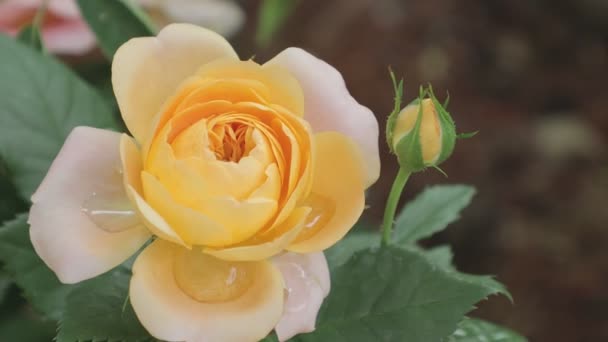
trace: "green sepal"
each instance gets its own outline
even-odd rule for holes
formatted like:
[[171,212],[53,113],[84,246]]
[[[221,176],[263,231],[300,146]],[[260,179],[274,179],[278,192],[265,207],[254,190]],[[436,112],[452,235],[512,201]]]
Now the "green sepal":
[[410,172],[416,172],[424,170],[429,165],[425,165],[423,157],[421,141],[420,140],[420,131],[422,122],[423,108],[421,104],[427,93],[427,91],[421,87],[418,98],[411,102],[408,106],[418,106],[418,116],[413,128],[403,137],[399,141],[396,146],[396,153],[400,167]]
[[386,129],[386,137],[388,146],[390,152],[395,153],[395,149],[392,142],[393,138],[393,133],[397,118],[401,110],[401,105],[403,97],[403,79],[397,80],[393,71],[389,66],[389,72],[392,82],[395,94],[394,101],[394,107],[393,111],[389,115],[387,120]]
[[429,85],[427,93],[432,101],[438,114],[441,128],[442,138],[442,143],[441,152],[436,162],[434,162],[432,166],[437,166],[449,158],[454,151],[456,139],[456,133],[455,124],[449,113],[441,103],[439,102],[434,94],[432,87]]
[[457,134],[456,138],[459,139],[467,139],[471,138],[475,136],[480,132],[478,131],[472,131],[474,132],[461,133]]

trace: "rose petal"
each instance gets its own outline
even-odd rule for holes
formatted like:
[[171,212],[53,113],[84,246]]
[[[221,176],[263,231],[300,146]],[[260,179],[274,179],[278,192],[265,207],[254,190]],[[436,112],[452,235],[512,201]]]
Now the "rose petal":
[[43,43],[50,52],[67,55],[80,55],[91,51],[96,45],[96,38],[85,23],[79,19],[74,20],[63,20],[43,27],[42,34]]
[[129,41],[119,48],[114,57],[112,68],[112,81],[116,97],[125,123],[134,136],[140,143],[144,141],[153,123],[153,119],[159,112],[162,106],[176,90],[181,83],[203,65],[216,59],[223,58],[238,59],[237,55],[227,41],[219,35],[211,31],[190,24],[173,24],[164,28],[156,37],[136,38]]
[[204,342],[254,342],[263,339],[273,328],[279,320],[283,309],[283,282],[277,269],[270,263],[265,261],[257,263],[254,270],[253,282],[241,296],[231,300],[212,303],[198,301],[183,291],[176,281],[175,272],[175,255],[180,247],[158,239],[140,254],[133,267],[133,275],[130,286],[130,300],[141,323],[154,337],[167,341]]
[[361,149],[366,173],[366,187],[368,187],[378,179],[380,170],[380,163],[378,142],[379,132],[378,123],[373,113],[366,107],[359,104],[349,93],[341,74],[333,67],[303,50],[298,48],[288,48],[266,63],[280,65],[288,69],[299,81],[304,92],[305,104],[305,118],[311,125],[315,132],[332,131],[340,132],[352,138]]
[[[49,11],[58,16],[68,19],[76,19],[84,23],[81,17],[80,12],[77,5],[75,0],[50,0],[48,3],[48,11]],[[44,1],[38,0],[38,3],[40,4]]]
[[311,207],[312,211],[307,221],[306,227],[295,242],[286,249],[292,251],[302,253],[318,252],[330,247],[346,235],[358,220],[363,211],[365,202],[364,187],[364,178],[365,172],[360,162],[359,150],[351,139],[337,132],[324,132],[315,134],[314,167],[314,175],[310,197],[302,205]]
[[134,140],[125,134],[122,134],[120,144],[120,152],[123,174],[123,182],[129,198],[140,215],[144,223],[152,233],[162,238],[184,246],[188,246],[176,232],[172,228],[142,197],[143,189],[141,178],[142,166],[142,162],[140,152]]
[[264,236],[254,236],[252,239],[237,245],[224,248],[204,248],[204,252],[224,260],[243,261],[257,261],[269,258],[283,251],[291,242],[295,240],[304,227],[305,220],[310,212],[310,208],[306,207],[299,207],[292,211],[292,214],[281,224],[272,231],[272,235]]
[[0,29],[4,32],[9,30],[16,31],[20,28],[16,26],[22,18],[26,18],[35,15],[35,12],[40,4],[40,0],[5,0],[0,2]]
[[285,253],[273,259],[273,263],[282,273],[287,291],[287,296],[283,316],[275,328],[279,341],[285,341],[298,334],[314,331],[317,315],[324,298],[329,294],[330,286],[330,276],[327,262],[323,253],[300,254],[294,253]]
[[228,0],[173,0],[164,2],[163,10],[171,22],[184,22],[193,24],[208,28],[226,37],[230,37],[236,33],[243,25],[245,21],[245,13],[238,4]]
[[120,134],[104,130],[87,127],[77,127],[72,131],[52,165],[47,175],[32,198],[33,205],[30,211],[30,236],[35,250],[43,260],[57,275],[63,283],[73,283],[94,277],[120,264],[138,250],[150,237],[149,231],[142,225],[136,225],[131,228],[114,232],[102,229],[83,211],[83,205],[96,194],[103,194],[109,190],[124,189],[118,173],[120,165],[119,148]]

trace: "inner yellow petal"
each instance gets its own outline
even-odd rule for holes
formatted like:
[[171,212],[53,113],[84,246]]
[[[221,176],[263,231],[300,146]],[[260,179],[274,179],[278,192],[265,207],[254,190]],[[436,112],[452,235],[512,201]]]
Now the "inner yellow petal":
[[[438,114],[431,99],[424,99],[422,102],[422,119],[420,129],[420,138],[424,163],[433,163],[439,156],[442,142],[441,139],[441,132]],[[406,135],[412,130],[419,115],[420,106],[416,104],[410,104],[403,109],[398,116],[395,125],[393,139],[394,146]]]
[[310,196],[304,203],[312,208],[312,212],[306,220],[307,229],[303,231],[296,241],[288,247],[288,250],[300,253],[308,253],[321,251],[331,246],[342,238],[356,223],[363,211],[365,200],[365,173],[360,162],[360,157],[358,147],[351,139],[337,132],[323,132],[315,135],[314,165],[313,182]]
[[304,99],[303,92],[298,81],[285,69],[275,65],[266,65],[262,66],[252,61],[237,61],[225,59],[213,62],[206,65],[201,68],[198,73],[202,78],[211,78],[228,80],[237,79],[258,81],[268,87],[270,91],[268,101],[286,108],[298,116],[303,116],[304,104]]

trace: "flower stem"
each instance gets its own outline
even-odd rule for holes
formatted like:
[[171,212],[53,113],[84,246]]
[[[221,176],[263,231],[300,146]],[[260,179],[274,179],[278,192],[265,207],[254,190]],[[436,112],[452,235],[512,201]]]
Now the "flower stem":
[[382,245],[385,246],[389,245],[390,243],[396,210],[402,192],[409,177],[411,173],[404,168],[400,168],[398,173],[393,183],[386,205],[383,220],[383,224],[382,228],[383,234],[382,241]]

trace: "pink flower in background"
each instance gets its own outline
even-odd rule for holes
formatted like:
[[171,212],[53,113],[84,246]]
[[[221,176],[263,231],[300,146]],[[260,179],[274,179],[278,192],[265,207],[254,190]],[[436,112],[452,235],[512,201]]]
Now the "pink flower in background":
[[[95,47],[96,43],[95,37],[81,17],[74,0],[49,0],[47,11],[43,24],[41,32],[43,41],[47,49],[53,53],[69,55],[81,55],[91,50]],[[22,27],[32,22],[43,0],[0,0],[0,31],[7,33],[10,35],[16,35]]]
[[[136,0],[151,16],[154,21],[161,27],[173,22],[186,22],[209,28],[226,37],[232,36],[242,27],[245,17],[243,10],[233,1],[225,0]],[[96,45],[95,37],[81,17],[75,0],[49,0],[46,15],[44,19],[41,32],[44,45],[50,52],[62,55],[82,55],[92,50]],[[14,36],[26,25],[31,23],[44,0],[0,0],[0,31]]]

